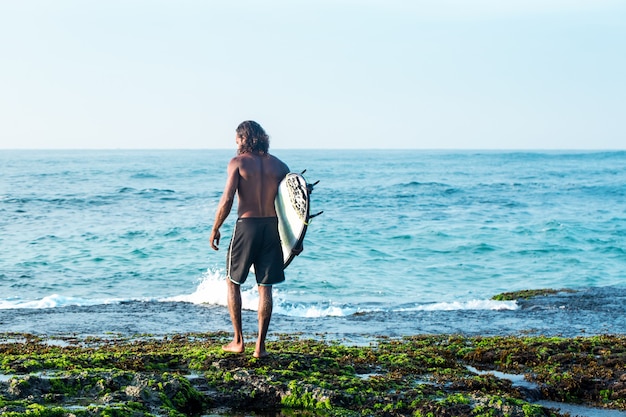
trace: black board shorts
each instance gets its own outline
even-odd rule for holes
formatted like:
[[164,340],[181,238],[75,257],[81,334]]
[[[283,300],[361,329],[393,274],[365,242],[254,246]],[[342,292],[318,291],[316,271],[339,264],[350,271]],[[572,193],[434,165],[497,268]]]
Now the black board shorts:
[[259,218],[253,217],[251,218],[239,218],[236,222],[227,257],[227,278],[237,284],[243,284],[246,280],[251,266],[254,265],[257,284],[265,287],[285,281],[283,256],[278,228],[278,219],[274,217],[265,217]]

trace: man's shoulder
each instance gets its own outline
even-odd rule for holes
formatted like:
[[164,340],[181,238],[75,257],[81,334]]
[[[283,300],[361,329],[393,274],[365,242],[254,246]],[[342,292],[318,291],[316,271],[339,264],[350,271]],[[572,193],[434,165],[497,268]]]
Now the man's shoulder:
[[268,155],[274,162],[275,163],[288,171],[287,165],[280,159],[277,157],[273,155],[268,153]]
[[261,155],[250,153],[242,153],[233,157],[230,161],[229,166],[233,168],[249,167],[253,161],[258,161],[258,158],[266,158],[268,159],[273,170],[285,171],[285,174],[289,172],[288,166],[281,160],[277,157],[269,153],[264,154],[266,155]]
[[246,160],[249,159],[250,155],[243,153],[244,154],[239,154],[231,158],[230,162],[228,163],[231,165],[239,165]]

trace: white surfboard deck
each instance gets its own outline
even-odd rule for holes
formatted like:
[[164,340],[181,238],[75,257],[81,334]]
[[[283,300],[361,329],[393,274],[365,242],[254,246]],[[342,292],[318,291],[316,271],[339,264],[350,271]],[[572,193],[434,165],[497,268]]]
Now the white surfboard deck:
[[278,225],[282,248],[285,268],[287,267],[297,254],[292,250],[302,245],[310,217],[310,199],[306,181],[302,175],[295,173],[288,173],[285,178],[281,181],[275,201],[275,207],[278,218]]

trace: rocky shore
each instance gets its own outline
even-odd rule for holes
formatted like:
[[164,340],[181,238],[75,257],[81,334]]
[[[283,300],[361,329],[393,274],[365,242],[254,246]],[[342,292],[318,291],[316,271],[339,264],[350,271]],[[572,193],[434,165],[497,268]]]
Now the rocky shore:
[[626,337],[615,335],[569,338],[549,337],[470,337],[455,335],[418,336],[396,339],[378,338],[367,346],[352,346],[324,340],[323,334],[312,340],[296,334],[276,336],[268,345],[271,355],[262,359],[252,358],[252,346],[243,354],[226,354],[220,347],[230,339],[226,333],[172,335],[159,339],[144,335],[132,338],[110,337],[42,337],[26,334],[5,334],[0,336],[0,413],[4,416],[187,416],[227,415],[384,416],[559,416],[567,414],[537,403],[539,399],[626,411]]

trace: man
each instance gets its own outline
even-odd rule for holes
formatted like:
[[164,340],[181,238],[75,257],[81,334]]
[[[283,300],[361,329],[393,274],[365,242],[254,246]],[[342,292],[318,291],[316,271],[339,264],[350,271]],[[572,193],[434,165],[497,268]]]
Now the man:
[[265,341],[270,322],[273,307],[272,294],[272,285],[284,281],[283,258],[278,229],[278,220],[274,205],[280,182],[289,171],[287,165],[268,153],[269,145],[269,137],[260,125],[253,121],[243,121],[236,130],[237,155],[228,164],[226,185],[218,207],[210,239],[211,247],[217,251],[221,235],[219,230],[230,213],[236,193],[238,197],[238,217],[233,233],[227,256],[228,307],[234,330],[233,340],[222,348],[227,352],[244,353],[244,338],[242,330],[240,285],[246,280],[250,267],[254,265],[259,294],[258,321],[259,331],[254,353],[257,358],[267,356]]

